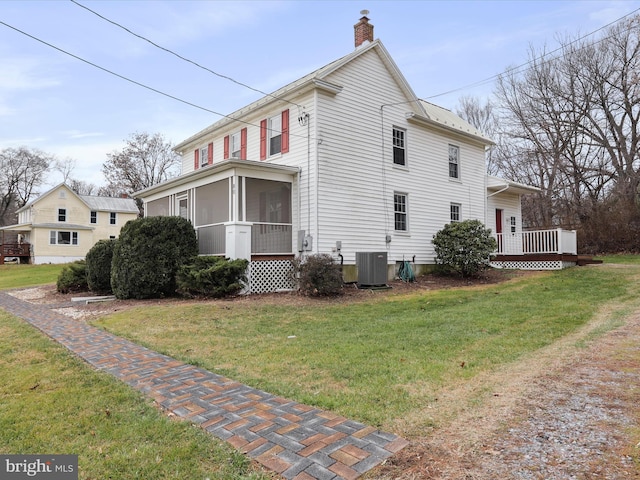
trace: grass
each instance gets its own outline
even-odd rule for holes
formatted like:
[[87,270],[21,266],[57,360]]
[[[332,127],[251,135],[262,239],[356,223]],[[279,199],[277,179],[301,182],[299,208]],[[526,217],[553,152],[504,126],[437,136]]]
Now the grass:
[[79,454],[79,479],[140,478],[193,480],[206,478],[224,480],[269,478],[251,470],[249,461],[242,455],[186,422],[173,421],[163,415],[139,394],[112,377],[92,370],[64,349],[14,317],[0,311],[0,436],[0,453],[39,454]]
[[628,254],[617,254],[613,255],[609,255],[593,257],[596,259],[603,260],[604,263],[636,265],[640,264],[640,255]]
[[[187,423],[169,420],[140,395],[112,377],[92,370],[59,346],[19,320],[0,311],[0,449],[2,453],[38,454],[51,453],[79,455],[79,479],[127,478],[182,479],[265,479],[269,477],[253,471],[246,457]],[[55,282],[64,265],[0,265],[0,289],[19,288]]]
[[29,265],[7,264],[0,266],[0,290],[46,284],[55,283],[60,273],[64,266],[63,264]]
[[192,305],[147,307],[109,316],[98,321],[96,325],[165,353],[270,392],[337,412],[373,425],[390,427],[399,419],[415,414],[436,398],[438,391],[520,359],[576,331],[588,322],[603,304],[615,303],[618,310],[634,298],[639,282],[637,268],[618,268],[613,272],[606,268],[576,268],[513,281],[507,284],[481,288],[446,290],[390,297],[359,304],[336,304],[320,302],[313,306],[253,305],[249,302],[196,303]]

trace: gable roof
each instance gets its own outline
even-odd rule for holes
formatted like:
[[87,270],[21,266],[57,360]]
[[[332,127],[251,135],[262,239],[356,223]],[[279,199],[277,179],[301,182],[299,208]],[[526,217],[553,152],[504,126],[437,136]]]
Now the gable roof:
[[79,195],[73,191],[70,187],[63,182],[57,185],[33,200],[29,202],[16,211],[16,214],[29,208],[33,205],[40,202],[61,188],[64,187],[74,196],[86,205],[90,210],[101,211],[110,211],[124,213],[139,213],[139,210],[134,199],[128,198],[122,198]]
[[357,58],[372,50],[376,51],[387,68],[409,101],[407,105],[412,105],[421,114],[427,114],[419,102],[410,101],[418,98],[417,97],[380,40],[362,45],[352,52],[300,78],[282,87],[274,92],[255,101],[228,115],[176,145],[173,150],[180,152],[190,144],[215,131],[241,119],[248,114],[259,109],[284,99],[293,93],[309,88],[318,88],[335,94],[341,91],[343,87],[325,80],[328,76]]

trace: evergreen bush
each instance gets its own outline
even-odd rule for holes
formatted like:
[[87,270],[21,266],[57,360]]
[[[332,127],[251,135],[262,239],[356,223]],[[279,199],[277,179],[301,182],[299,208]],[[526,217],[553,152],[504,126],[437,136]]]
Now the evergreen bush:
[[76,292],[87,291],[88,289],[86,270],[86,262],[83,260],[79,260],[64,266],[58,277],[56,285],[57,291],[64,294]]
[[111,284],[111,268],[114,248],[117,240],[111,239],[109,240],[99,240],[89,251],[86,256],[86,270],[88,287],[93,292],[100,294],[108,294],[112,293]]
[[466,220],[461,222],[452,222],[435,234],[432,241],[436,254],[436,263],[448,270],[459,274],[464,277],[478,276],[482,270],[488,267],[490,255],[496,250],[497,244],[490,231],[479,220]]
[[114,295],[120,299],[129,299],[158,298],[175,295],[176,291],[176,275],[179,268],[199,253],[195,231],[188,220],[175,216],[155,216],[128,221],[122,229],[113,251],[111,278],[111,285]]
[[246,281],[246,271],[249,261],[242,259],[231,260],[222,257],[208,256],[193,257],[188,263],[181,266],[177,272],[176,281],[178,293],[189,296],[200,296],[218,298],[236,294],[242,290]]
[[327,254],[315,254],[310,255],[303,259],[294,261],[294,269],[297,276],[299,290],[302,294],[310,296],[335,296],[341,294],[343,286],[342,267],[336,263],[331,255]]

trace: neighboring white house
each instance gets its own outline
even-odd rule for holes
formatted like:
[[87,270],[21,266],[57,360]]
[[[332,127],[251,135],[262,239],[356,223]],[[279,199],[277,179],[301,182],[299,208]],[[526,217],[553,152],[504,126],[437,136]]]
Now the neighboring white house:
[[[537,189],[486,176],[485,151],[493,142],[450,111],[418,99],[382,43],[373,39],[373,27],[365,16],[355,25],[356,49],[345,56],[240,109],[175,146],[182,157],[182,175],[134,194],[144,202],[145,215],[179,215],[191,220],[198,233],[200,253],[252,259],[251,274],[255,276],[264,269],[269,284],[251,287],[255,292],[284,287],[277,279],[287,269],[277,262],[298,254],[329,253],[344,263],[345,280],[356,280],[356,263],[378,258],[385,263],[385,279],[393,276],[398,263],[410,259],[418,270],[434,263],[433,235],[449,222],[478,218],[496,231],[506,231],[514,221],[516,231],[521,232],[520,195]],[[501,225],[496,229],[496,210],[502,210]]]
[[94,244],[102,239],[117,238],[122,227],[127,221],[137,218],[140,212],[134,199],[128,198],[118,198],[78,195],[63,182],[18,210],[18,223],[0,228],[2,250],[0,256],[2,261],[6,257],[14,256],[34,264],[51,263],[64,263],[82,259]]

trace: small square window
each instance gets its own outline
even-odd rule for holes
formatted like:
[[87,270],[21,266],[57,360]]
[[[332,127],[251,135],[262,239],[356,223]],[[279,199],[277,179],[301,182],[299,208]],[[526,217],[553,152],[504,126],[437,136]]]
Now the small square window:
[[116,212],[110,212],[110,225],[116,225],[117,221],[117,219]]
[[397,231],[408,231],[407,212],[407,195],[400,193],[394,193],[394,229]]
[[461,205],[459,204],[452,203],[450,206],[450,220],[452,223],[461,221]]
[[449,145],[449,177],[455,179],[460,179],[459,162],[459,147],[453,145]]
[[62,208],[59,208],[58,211],[58,221],[61,222],[66,222],[66,209]]

